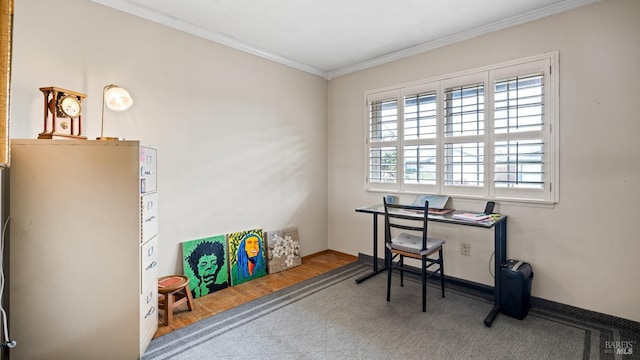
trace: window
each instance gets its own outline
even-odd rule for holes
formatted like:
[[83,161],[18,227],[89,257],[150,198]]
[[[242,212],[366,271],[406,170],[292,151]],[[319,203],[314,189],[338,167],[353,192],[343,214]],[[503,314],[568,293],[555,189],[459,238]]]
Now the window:
[[371,144],[369,151],[369,177],[373,182],[380,183],[397,183],[398,178],[397,159],[397,146],[390,146],[387,144],[395,145],[397,141],[398,117],[397,101],[393,99],[372,101],[370,108],[369,120],[371,118],[369,129],[369,140]]
[[366,189],[372,191],[391,191],[403,193],[438,193],[471,197],[546,202],[557,202],[557,133],[553,132],[557,119],[557,52],[488,67],[366,93],[366,118],[368,129],[365,152],[367,160]]

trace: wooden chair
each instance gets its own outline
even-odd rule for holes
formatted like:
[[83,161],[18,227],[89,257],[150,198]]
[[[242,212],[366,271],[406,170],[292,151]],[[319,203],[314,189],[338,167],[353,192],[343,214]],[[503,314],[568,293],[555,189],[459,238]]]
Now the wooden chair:
[[[390,301],[391,278],[393,269],[400,269],[400,276],[401,286],[403,286],[404,270],[421,275],[422,289],[422,311],[426,313],[426,279],[439,273],[441,282],[442,296],[445,297],[444,287],[443,252],[442,248],[445,240],[428,237],[428,200],[423,206],[417,206],[393,204],[388,204],[384,197],[385,217],[385,247],[388,273],[387,286],[387,301]],[[421,260],[421,269],[416,269],[415,267],[405,266],[404,261],[405,257]],[[426,271],[434,265],[438,267],[428,272]],[[412,233],[401,232],[401,230],[409,231]],[[431,259],[432,254],[438,256]],[[399,260],[394,263],[395,258]],[[396,234],[392,238],[392,233]]]
[[191,292],[189,286],[189,280],[186,276],[178,275],[170,275],[158,278],[158,289],[159,297],[158,306],[159,310],[163,310],[163,321],[166,326],[170,326],[173,319],[173,312],[175,308],[187,302],[188,311],[194,311],[194,304]]

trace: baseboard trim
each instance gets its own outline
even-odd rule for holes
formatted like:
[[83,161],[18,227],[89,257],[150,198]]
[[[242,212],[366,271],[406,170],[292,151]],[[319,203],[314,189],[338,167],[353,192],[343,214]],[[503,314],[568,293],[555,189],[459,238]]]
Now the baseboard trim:
[[313,258],[322,255],[327,254],[331,254],[353,259],[353,261],[358,261],[359,259],[358,257],[345,253],[330,249],[326,249],[318,252],[303,256],[302,256],[301,260],[304,262],[305,260]]
[[[615,327],[631,332],[640,333],[640,322],[614,316],[548,300],[532,296],[531,299],[531,308],[543,312],[551,312],[555,314],[559,314],[583,322],[599,324],[603,326]],[[445,271],[445,286],[457,287],[492,300],[494,295],[494,287],[446,275]],[[358,261],[372,266],[373,262],[373,257],[365,254],[358,253]],[[385,265],[383,259],[377,258],[379,268]],[[439,281],[439,275],[437,274],[430,279],[432,281]],[[411,277],[416,275],[408,273]]]

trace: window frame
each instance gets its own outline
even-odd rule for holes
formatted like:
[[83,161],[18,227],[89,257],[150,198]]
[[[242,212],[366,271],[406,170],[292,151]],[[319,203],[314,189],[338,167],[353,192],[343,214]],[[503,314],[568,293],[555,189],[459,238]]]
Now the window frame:
[[[364,178],[364,189],[368,192],[382,192],[402,194],[445,194],[456,197],[550,204],[559,203],[559,53],[555,51],[547,53],[514,60],[493,65],[368,91],[365,92],[364,111],[365,122],[364,157],[365,161]],[[536,131],[517,133],[494,133],[495,108],[494,95],[496,83],[515,76],[523,76],[538,72],[543,75],[543,127],[541,131]],[[518,139],[539,139],[543,141],[542,166],[543,189],[512,188],[496,186],[495,167],[495,142]],[[444,95],[447,88],[470,85],[475,83],[483,85],[483,100],[484,127],[483,134],[458,136],[444,136]],[[447,185],[444,180],[444,168],[445,144],[459,144],[477,142],[484,144],[483,167],[483,186]],[[414,139],[404,139],[405,113],[405,100],[409,97],[436,91],[436,138]],[[406,146],[425,145],[436,144],[436,181],[434,185],[410,183],[405,181],[405,170],[406,166],[404,152]],[[370,102],[385,99],[395,98],[397,106],[396,140],[371,144],[370,139]],[[370,181],[370,149],[383,144],[389,146],[395,146],[397,171],[395,183],[379,183]]]

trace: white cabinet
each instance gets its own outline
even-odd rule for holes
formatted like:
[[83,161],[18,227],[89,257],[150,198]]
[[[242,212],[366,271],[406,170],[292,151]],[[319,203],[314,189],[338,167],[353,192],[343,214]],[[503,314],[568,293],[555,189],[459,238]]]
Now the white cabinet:
[[19,344],[12,351],[12,360],[41,358],[52,359],[137,359],[144,352],[157,328],[158,199],[156,189],[156,150],[139,145],[138,141],[44,140],[13,140],[11,141],[10,194],[11,270],[10,299],[11,308],[10,335]]

